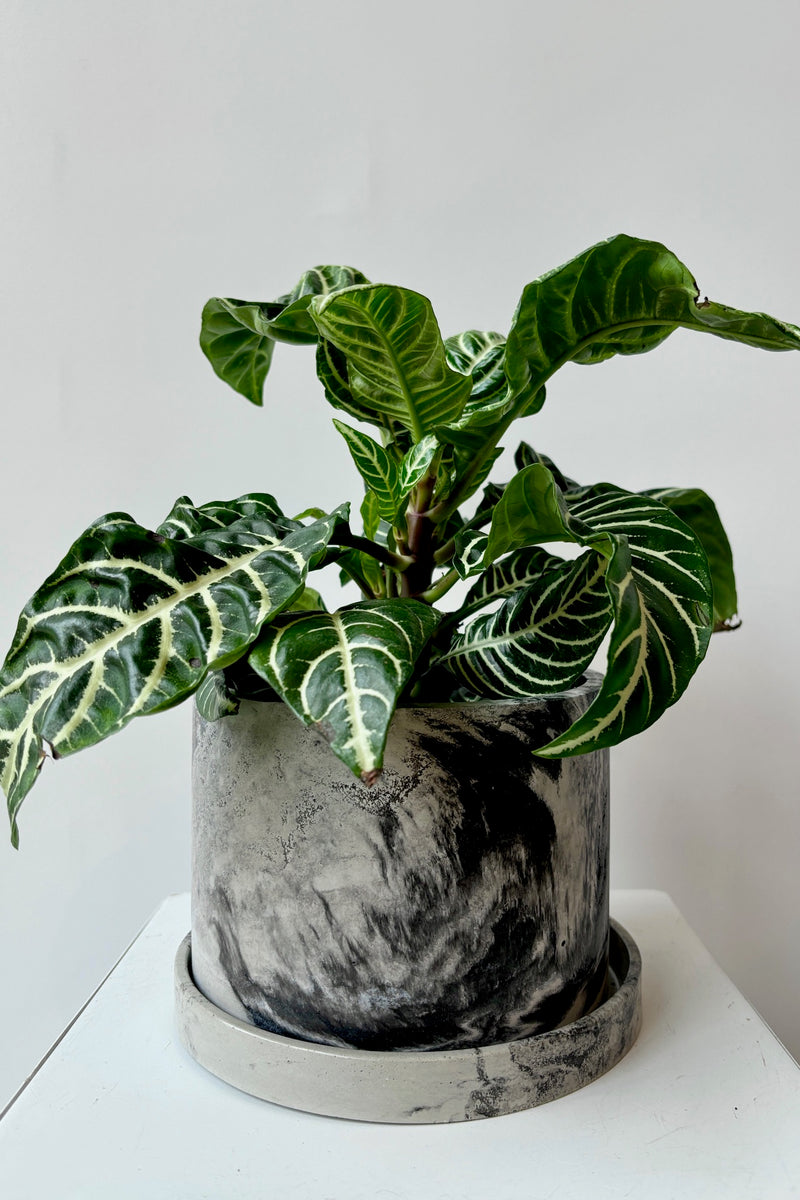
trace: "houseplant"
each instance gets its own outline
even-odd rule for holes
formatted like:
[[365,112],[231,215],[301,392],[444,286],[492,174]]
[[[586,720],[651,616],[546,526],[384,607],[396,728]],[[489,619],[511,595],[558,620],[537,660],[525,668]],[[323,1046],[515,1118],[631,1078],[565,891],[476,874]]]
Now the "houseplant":
[[[702,300],[687,268],[659,244],[618,235],[525,287],[507,335],[472,330],[443,341],[429,301],[411,290],[370,282],[349,267],[320,267],[306,273],[293,291],[268,304],[214,298],[204,309],[200,344],[219,377],[258,405],[276,342],[313,345],[325,398],[340,414],[335,421],[366,487],[356,533],[348,506],[287,517],[270,495],[258,493],[196,507],[183,496],[157,531],[146,530],[122,512],[105,515],[84,532],[24,610],[0,678],[0,766],[16,845],[18,808],[37,777],[47,747],[54,758],[96,743],[138,715],[159,711],[195,694],[204,721],[230,716],[245,702],[279,698],[305,726],[320,732],[337,758],[368,789],[378,784],[395,708],[562,695],[579,685],[605,635],[610,635],[606,676],[565,727],[548,734],[546,719],[527,749],[541,764],[598,753],[647,727],[681,696],[706,651],[712,630],[732,627],[737,607],[730,549],[712,500],[697,488],[664,488],[635,494],[611,484],[579,485],[525,441],[516,448],[516,474],[504,485],[489,480],[511,423],[541,410],[549,378],[566,362],[593,363],[654,348],[680,326],[770,350],[800,349],[800,330],[781,321]],[[329,565],[358,584],[364,599],[329,614],[307,577]],[[462,579],[470,582],[466,598],[451,612],[437,606]],[[562,560],[544,546],[570,543],[579,556]]]

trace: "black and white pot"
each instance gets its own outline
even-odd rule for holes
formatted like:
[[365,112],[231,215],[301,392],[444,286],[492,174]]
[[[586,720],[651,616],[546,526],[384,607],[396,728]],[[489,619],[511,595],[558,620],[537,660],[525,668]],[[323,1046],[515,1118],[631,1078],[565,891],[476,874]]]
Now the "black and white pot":
[[[243,1089],[298,1108],[377,1120],[451,1120],[511,1111],[569,1092],[605,1071],[627,1051],[639,1027],[638,953],[626,932],[610,928],[608,908],[608,753],[603,751],[566,760],[536,760],[530,751],[568,727],[587,707],[599,687],[597,675],[568,691],[545,699],[399,708],[392,722],[381,779],[367,790],[283,704],[244,703],[235,718],[195,723],[192,933],[178,957],[178,1014],[184,1039],[199,1061]],[[277,1077],[288,1056],[295,1058],[284,1082]],[[486,1053],[498,1059],[490,1073]]]

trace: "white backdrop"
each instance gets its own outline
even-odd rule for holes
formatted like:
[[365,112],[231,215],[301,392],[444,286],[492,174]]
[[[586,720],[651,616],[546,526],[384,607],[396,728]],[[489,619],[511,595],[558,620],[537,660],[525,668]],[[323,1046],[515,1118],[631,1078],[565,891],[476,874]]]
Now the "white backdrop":
[[[6,0],[2,34],[2,422],[0,630],[9,643],[19,609],[84,526],[103,511],[122,509],[154,525],[183,491],[198,501],[272,490],[289,511],[357,497],[357,481],[318,393],[310,352],[280,346],[263,411],[250,406],[216,379],[196,346],[200,308],[211,294],[271,299],[317,262],[344,262],[431,296],[445,334],[469,327],[505,329],[523,284],[598,240],[620,231],[663,241],[684,259],[710,297],[799,322],[796,10],[794,0],[737,6],[727,2],[607,3],[408,3],[144,0],[129,6],[100,0]],[[797,732],[800,668],[796,605],[800,582],[794,542],[800,355],[771,355],[680,331],[653,354],[560,372],[541,415],[519,430],[577,478],[637,488],[669,483],[704,486],[716,499],[735,546],[743,629],[716,639],[686,698],[652,730],[613,752],[613,883],[667,889],[729,973],[796,1054],[800,1052]],[[12,1093],[160,900],[189,884],[189,710],[142,721],[84,755],[48,765],[21,813],[21,851],[0,846],[0,1102]]]

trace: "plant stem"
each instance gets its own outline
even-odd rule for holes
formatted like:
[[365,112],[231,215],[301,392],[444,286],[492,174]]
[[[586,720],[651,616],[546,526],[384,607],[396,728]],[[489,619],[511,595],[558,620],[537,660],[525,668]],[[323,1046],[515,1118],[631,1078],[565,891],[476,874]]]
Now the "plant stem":
[[435,564],[439,565],[446,562],[451,558],[455,548],[455,539],[453,536],[434,553],[433,558]]
[[446,502],[442,506],[437,508],[436,519],[438,523],[446,521],[456,510],[461,502],[472,494],[473,489],[472,482],[479,474],[486,461],[495,449],[499,440],[517,415],[513,409],[506,419],[496,429],[477,453],[470,466]]
[[434,565],[433,549],[434,535],[434,527],[430,517],[430,508],[437,476],[429,473],[417,486],[412,493],[406,512],[406,532],[405,545],[411,558],[411,564],[404,572],[401,579],[401,595],[405,597],[421,596],[430,586]]
[[435,583],[424,592],[419,595],[419,599],[431,604],[435,603],[439,599],[444,595],[457,583],[460,578],[457,571],[453,568],[443,576]]
[[[459,532],[463,532],[467,530],[477,530],[492,520],[493,508],[488,508],[484,511],[477,513],[469,520],[464,523]],[[456,546],[456,536],[452,537],[434,552],[434,564],[439,565],[447,563],[454,553]]]
[[355,534],[347,526],[337,530],[335,537],[336,544],[352,548],[364,552],[395,571],[401,573],[408,571],[414,564],[413,557],[395,554],[387,548],[369,539]]

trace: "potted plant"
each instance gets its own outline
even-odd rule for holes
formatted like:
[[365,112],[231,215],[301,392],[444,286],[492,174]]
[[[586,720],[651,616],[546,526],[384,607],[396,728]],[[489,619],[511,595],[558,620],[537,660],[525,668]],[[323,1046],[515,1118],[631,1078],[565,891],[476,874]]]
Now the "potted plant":
[[[702,299],[687,268],[661,244],[617,235],[525,286],[507,335],[472,330],[443,340],[429,300],[405,288],[372,283],[351,267],[317,267],[274,303],[213,298],[203,311],[201,346],[219,377],[259,406],[276,342],[312,345],[323,392],[365,487],[357,530],[348,505],[287,516],[266,492],[197,506],[183,496],[157,530],[146,530],[125,513],[109,513],[87,528],[25,608],[0,677],[0,768],[16,845],[18,809],[44,762],[92,745],[137,717],[197,696],[192,977],[182,975],[185,997],[195,984],[225,1025],[285,1054],[290,1040],[332,1060],[392,1053],[399,1073],[426,1058],[431,1070],[463,1050],[474,1059],[489,1044],[542,1055],[542,1037],[556,1030],[561,1054],[600,1028],[591,1016],[608,1009],[607,748],[649,726],[683,694],[715,631],[734,627],[736,598],[730,547],[712,500],[695,486],[632,493],[610,483],[579,484],[524,440],[515,451],[516,475],[502,484],[489,479],[511,423],[541,410],[547,383],[560,366],[649,351],[681,326],[771,350],[800,349],[798,327]],[[328,566],[359,586],[363,599],[330,613],[308,580]],[[605,1026],[605,1047],[587,1077],[616,1061],[635,1035],[635,1002]],[[487,1087],[456,1115],[487,1115]],[[608,665],[603,679],[589,665],[608,634]],[[621,932],[615,934],[624,971],[636,950]],[[202,1036],[191,1010],[183,1026],[189,1042]],[[466,580],[466,591],[455,606],[446,598]],[[566,559],[550,552],[553,543],[569,544]],[[493,1111],[523,1106],[507,1096]],[[200,1058],[215,1067],[211,1042]],[[538,1099],[570,1089],[562,1082]]]

